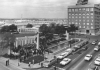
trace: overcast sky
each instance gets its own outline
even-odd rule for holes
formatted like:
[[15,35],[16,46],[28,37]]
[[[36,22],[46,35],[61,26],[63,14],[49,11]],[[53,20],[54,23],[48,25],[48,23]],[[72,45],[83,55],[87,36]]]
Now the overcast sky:
[[[22,13],[22,17],[25,18],[67,18],[67,9],[68,5],[75,5],[77,1],[78,0],[0,0],[0,18],[20,18]],[[100,3],[100,0],[89,0],[89,3]]]

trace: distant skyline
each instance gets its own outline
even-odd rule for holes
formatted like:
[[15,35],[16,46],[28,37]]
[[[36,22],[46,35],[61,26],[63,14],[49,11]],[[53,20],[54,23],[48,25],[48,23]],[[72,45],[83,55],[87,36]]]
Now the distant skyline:
[[[75,5],[77,2],[77,0],[0,0],[0,18],[21,18],[21,14],[22,16],[22,18],[67,18],[67,7],[70,5]],[[100,3],[100,0],[89,0],[89,4]]]

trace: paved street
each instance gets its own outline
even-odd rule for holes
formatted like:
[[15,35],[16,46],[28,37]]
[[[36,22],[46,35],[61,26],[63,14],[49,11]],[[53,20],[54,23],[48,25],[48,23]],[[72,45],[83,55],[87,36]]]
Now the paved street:
[[[71,63],[67,64],[69,65],[63,66],[62,66],[58,63],[57,62],[55,66],[69,70],[71,67],[72,69],[72,65],[73,67],[75,63],[76,66],[76,62],[77,63],[82,60],[79,59],[85,58],[84,57],[87,53],[91,51],[91,49],[94,49],[89,47],[88,50],[79,52],[82,54],[76,53],[73,55],[68,56],[68,58],[72,59]],[[90,46],[91,46],[91,44],[87,45]],[[92,47],[93,47],[93,46],[92,45]],[[60,62],[60,61],[59,60],[59,62]]]
[[[69,63],[69,64],[65,66],[61,66],[59,63],[61,60],[57,63],[54,64],[54,66],[58,66],[57,67],[69,70],[74,70],[72,69],[77,70],[86,70],[92,66],[94,66],[94,61],[96,57],[100,52],[100,51],[98,52],[96,52],[93,50],[95,45],[92,45],[91,43],[87,45],[88,47],[89,48],[85,51],[81,51],[81,48],[79,52],[77,51],[78,52],[74,53],[74,55],[67,56],[72,59],[71,63]],[[97,40],[97,38],[100,42],[100,37],[99,39],[100,34],[99,36],[90,36],[86,35],[88,36],[83,35],[79,36],[76,35],[76,37],[83,38],[87,38],[85,37],[90,38],[90,42],[94,41],[92,40]],[[93,57],[91,61],[85,61],[84,58],[87,53],[88,55],[88,53],[93,55]],[[40,70],[54,70],[52,68],[46,69],[47,68],[43,68],[41,69],[37,69]],[[70,37],[75,37],[73,36],[72,36]],[[80,53],[82,54],[79,54]]]

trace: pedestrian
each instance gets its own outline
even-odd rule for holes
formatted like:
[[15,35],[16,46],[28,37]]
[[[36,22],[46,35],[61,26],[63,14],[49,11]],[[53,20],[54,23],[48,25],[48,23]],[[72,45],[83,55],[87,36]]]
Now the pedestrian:
[[54,56],[54,60],[56,57],[57,56]]
[[55,65],[54,68],[54,70],[56,70],[57,69]]
[[28,66],[31,67],[31,62],[29,62]]
[[8,60],[7,65],[9,65],[9,59],[8,58],[7,62]]
[[43,63],[41,63],[41,67],[43,67]]
[[6,66],[8,66],[8,61],[6,59]]
[[18,66],[20,66],[20,62],[18,62]]
[[33,63],[34,65],[34,61],[33,59]]
[[39,62],[39,66],[41,63],[42,62]]
[[57,64],[59,61],[59,59],[57,59]]
[[21,56],[19,59],[20,63],[21,61]]

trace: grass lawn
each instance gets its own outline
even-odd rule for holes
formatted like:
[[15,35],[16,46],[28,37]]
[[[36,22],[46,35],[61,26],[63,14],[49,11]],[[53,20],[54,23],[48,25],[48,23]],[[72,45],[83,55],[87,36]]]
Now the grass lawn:
[[28,64],[30,61],[32,64],[34,59],[34,64],[38,63],[44,60],[44,57],[40,55],[39,55],[32,57],[24,61],[23,62]]

